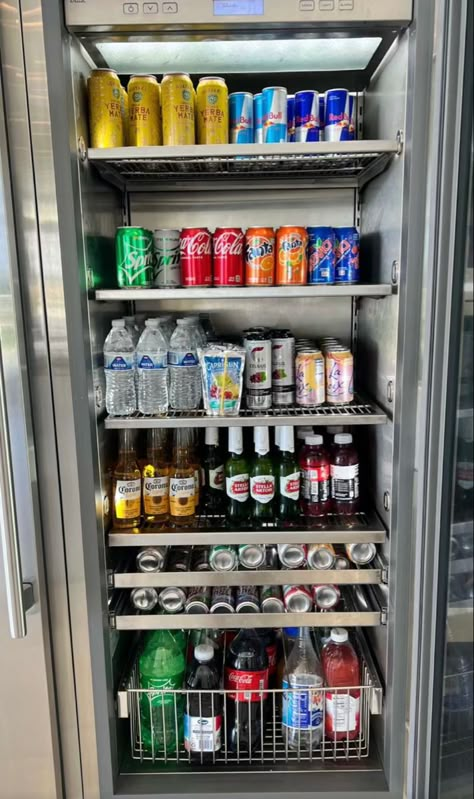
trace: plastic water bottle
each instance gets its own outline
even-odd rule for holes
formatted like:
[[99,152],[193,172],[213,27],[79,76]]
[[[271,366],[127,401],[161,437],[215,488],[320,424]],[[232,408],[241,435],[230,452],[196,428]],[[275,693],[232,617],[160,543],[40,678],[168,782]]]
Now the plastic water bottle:
[[191,322],[195,333],[198,347],[205,347],[207,343],[207,338],[203,328],[199,317],[194,315],[187,317],[187,321],[191,326]]
[[168,410],[168,348],[165,338],[162,333],[157,319],[150,319],[145,322],[145,328],[138,342],[136,353],[136,357],[138,373],[138,409],[141,413],[149,415],[166,414]]
[[165,333],[165,337],[169,342],[172,335],[176,328],[174,317],[170,314],[166,314],[159,317],[160,325],[162,325]]
[[321,666],[313,646],[308,628],[300,628],[298,637],[289,656],[283,678],[283,697],[282,734],[290,749],[298,751],[312,751],[320,745],[322,737],[323,711],[323,697],[319,689],[324,685]]
[[201,400],[201,375],[197,352],[198,344],[195,325],[192,320],[186,318],[177,320],[177,325],[170,341],[168,358],[170,377],[170,407],[177,410],[192,410],[198,408]]
[[132,340],[125,327],[125,321],[121,319],[112,320],[112,327],[104,343],[104,365],[106,384],[106,409],[110,415],[126,416],[135,412],[137,408],[135,378],[135,348]]
[[139,339],[139,331],[136,322],[135,316],[124,316],[123,319],[125,323],[125,327],[132,340],[135,348],[137,344]]

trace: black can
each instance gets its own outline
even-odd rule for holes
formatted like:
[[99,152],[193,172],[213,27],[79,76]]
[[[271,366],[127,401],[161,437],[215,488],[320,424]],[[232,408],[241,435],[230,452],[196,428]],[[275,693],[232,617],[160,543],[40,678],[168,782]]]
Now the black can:
[[171,549],[168,555],[167,571],[174,572],[189,572],[191,564],[192,551],[190,547],[182,547],[178,546]]
[[188,591],[185,607],[185,612],[188,614],[201,613],[209,613],[211,602],[211,588],[208,586],[191,587]]
[[235,604],[234,593],[232,587],[226,586],[217,586],[212,589],[211,613],[235,613]]
[[211,568],[209,560],[209,547],[203,546],[198,546],[193,548],[192,554],[191,567],[191,571],[211,571]]
[[260,613],[260,600],[258,587],[249,585],[250,586],[241,586],[237,587],[236,612],[239,613]]

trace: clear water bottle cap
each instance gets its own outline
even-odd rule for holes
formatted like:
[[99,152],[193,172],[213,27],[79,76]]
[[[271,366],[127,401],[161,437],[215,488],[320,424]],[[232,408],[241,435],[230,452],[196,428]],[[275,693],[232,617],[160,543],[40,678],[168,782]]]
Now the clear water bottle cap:
[[214,649],[212,645],[206,644],[200,644],[195,647],[194,651],[194,655],[196,659],[201,663],[207,662],[211,660],[214,656]]
[[195,323],[194,319],[190,317],[185,318],[177,319],[177,325],[182,326],[193,326]]
[[347,629],[343,628],[336,627],[331,629],[331,640],[337,643],[343,643],[347,642],[349,638]]
[[347,444],[351,444],[353,440],[353,438],[351,434],[343,433],[338,433],[340,434],[336,434],[334,438],[335,444],[339,444],[342,445]]
[[321,435],[310,435],[305,437],[305,444],[311,446],[319,446],[323,444],[323,436]]
[[125,320],[123,319],[115,319],[113,320],[112,321],[112,327],[115,328],[125,328]]
[[135,316],[133,315],[129,315],[131,316],[124,316],[123,319],[124,320],[126,325],[134,326],[135,324]]
[[159,325],[159,321],[156,319],[147,319],[145,322],[145,326],[154,329],[158,329]]

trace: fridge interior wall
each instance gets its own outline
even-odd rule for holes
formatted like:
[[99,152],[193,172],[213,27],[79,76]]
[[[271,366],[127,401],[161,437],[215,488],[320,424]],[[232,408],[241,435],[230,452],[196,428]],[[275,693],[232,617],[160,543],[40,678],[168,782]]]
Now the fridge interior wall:
[[[283,184],[270,189],[229,190],[221,185],[215,190],[200,186],[149,193],[142,192],[125,196],[100,180],[92,166],[79,160],[84,254],[82,280],[86,280],[89,269],[99,275],[105,263],[114,264],[113,236],[116,226],[123,224],[142,224],[148,227],[165,227],[234,225],[245,227],[251,224],[308,224],[360,225],[362,237],[362,258],[363,280],[391,282],[393,262],[400,259],[403,180],[403,157],[394,159],[388,170],[359,192],[353,189],[286,188]],[[396,288],[393,295],[380,299],[361,298],[303,299],[282,301],[260,300],[257,305],[244,300],[233,301],[231,312],[225,301],[213,300],[190,303],[169,301],[154,305],[136,302],[135,312],[207,310],[220,332],[238,332],[251,323],[292,327],[297,335],[333,334],[356,348],[358,383],[392,416],[393,403],[387,399],[387,382],[396,378],[398,299]],[[397,131],[404,128],[408,38],[406,34],[393,47],[378,70],[365,96],[364,138],[395,138]],[[391,491],[393,460],[393,423],[362,430],[367,449],[361,455],[368,462],[374,504],[390,531],[383,554],[390,563],[390,603],[395,602],[395,553],[400,532],[390,525],[390,515],[384,505],[384,494]],[[97,415],[103,410],[102,346],[112,318],[127,312],[127,303],[97,303],[90,293],[88,304],[88,318],[93,366],[93,385],[88,387]],[[383,714],[376,723],[376,739],[388,773],[390,741],[393,635],[390,624],[386,627],[371,628],[368,633],[386,688]],[[92,64],[73,37],[71,51],[76,122],[75,141],[87,136],[86,78]],[[101,490],[97,486],[97,552],[104,574],[107,566],[101,502],[106,493],[106,476],[116,432],[106,431],[102,422],[97,423],[97,451],[103,478]],[[115,692],[133,640],[133,634],[109,632],[104,612],[104,643],[111,683],[110,692]],[[115,710],[109,701],[109,724],[111,739],[115,741]],[[124,746],[129,745],[124,721],[119,736]],[[112,752],[116,766],[121,758]]]

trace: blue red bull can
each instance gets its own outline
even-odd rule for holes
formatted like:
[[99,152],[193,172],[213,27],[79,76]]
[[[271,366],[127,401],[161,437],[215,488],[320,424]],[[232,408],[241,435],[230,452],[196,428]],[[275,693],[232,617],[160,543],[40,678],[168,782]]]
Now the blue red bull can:
[[296,142],[319,141],[320,118],[319,113],[319,95],[317,91],[309,90],[295,93],[295,98]]
[[254,139],[253,120],[253,94],[246,92],[237,92],[229,94],[229,116],[230,142],[237,144],[246,144],[253,143]]
[[263,100],[263,125],[264,143],[279,143],[287,141],[287,90],[283,87],[267,87],[262,90]]
[[319,115],[320,119],[319,140],[324,142],[325,118],[325,94],[320,92],[319,97]]
[[359,255],[360,243],[359,234],[356,228],[352,227],[341,227],[335,229],[335,283],[355,283],[359,282]]
[[295,95],[288,95],[287,100],[287,142],[295,142]]
[[264,139],[263,130],[263,97],[262,93],[254,94],[253,103],[254,131],[254,143],[263,143]]
[[356,139],[356,97],[353,95],[349,95],[349,140],[353,140]]
[[321,227],[308,227],[308,284],[333,284],[335,281],[335,230],[331,227],[319,226]]
[[343,89],[334,89],[326,92],[325,113],[325,141],[345,141],[349,140],[349,94],[347,90]]

